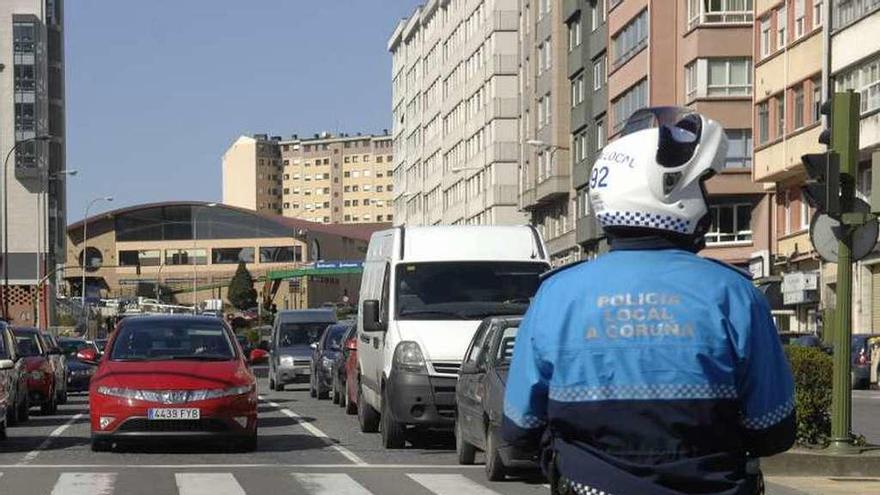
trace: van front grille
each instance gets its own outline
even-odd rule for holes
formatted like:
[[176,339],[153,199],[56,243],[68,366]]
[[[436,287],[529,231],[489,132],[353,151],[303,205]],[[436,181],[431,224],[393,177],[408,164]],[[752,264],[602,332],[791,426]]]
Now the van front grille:
[[431,363],[436,373],[443,374],[458,375],[460,367],[460,362],[440,362],[434,361]]

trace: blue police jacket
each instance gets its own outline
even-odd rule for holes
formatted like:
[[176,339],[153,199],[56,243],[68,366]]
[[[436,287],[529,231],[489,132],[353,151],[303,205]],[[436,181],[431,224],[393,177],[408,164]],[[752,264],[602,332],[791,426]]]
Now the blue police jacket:
[[795,433],[793,380],[765,298],[739,270],[677,248],[645,249],[616,249],[592,261],[559,271],[543,282],[519,329],[506,389],[502,434],[505,440],[518,447],[554,452],[559,475],[570,481],[576,492],[626,495],[700,493],[743,494],[749,491],[745,467],[747,456],[768,456],[791,448]]

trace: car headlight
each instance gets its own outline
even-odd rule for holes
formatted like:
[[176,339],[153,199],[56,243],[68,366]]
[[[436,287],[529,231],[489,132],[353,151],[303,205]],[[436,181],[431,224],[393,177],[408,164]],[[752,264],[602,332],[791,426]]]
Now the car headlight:
[[282,355],[280,358],[280,362],[281,366],[290,367],[294,366],[294,359],[292,356],[286,355]]
[[393,364],[393,368],[403,371],[415,373],[422,373],[426,372],[425,360],[418,344],[412,341],[403,341],[398,344],[394,353]]
[[223,389],[177,390],[143,390],[101,386],[97,387],[97,393],[108,396],[151,402],[157,402],[167,404],[175,404],[200,401],[247,394],[255,389],[255,385],[245,385]]
[[33,379],[34,380],[42,380],[44,376],[43,372],[39,370],[35,370],[28,373],[29,378]]

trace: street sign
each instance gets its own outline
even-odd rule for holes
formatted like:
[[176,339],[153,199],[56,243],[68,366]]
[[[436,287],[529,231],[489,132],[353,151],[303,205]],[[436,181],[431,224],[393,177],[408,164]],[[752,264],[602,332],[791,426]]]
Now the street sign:
[[[810,238],[815,249],[824,260],[831,263],[837,263],[840,240],[844,233],[840,221],[835,219],[824,213],[816,213],[811,221],[810,232]],[[878,221],[875,217],[854,229],[852,241],[852,260],[857,261],[865,257],[872,252],[877,242],[878,236]],[[854,211],[859,212],[870,212],[870,205],[859,198],[854,198]]]
[[784,293],[789,293],[800,292],[818,289],[818,272],[792,272],[783,274],[783,280],[781,286],[781,291]]

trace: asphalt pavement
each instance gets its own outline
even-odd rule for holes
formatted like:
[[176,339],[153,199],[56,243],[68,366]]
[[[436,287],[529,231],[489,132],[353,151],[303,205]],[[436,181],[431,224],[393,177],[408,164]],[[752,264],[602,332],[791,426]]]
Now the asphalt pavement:
[[[170,443],[122,446],[110,452],[94,453],[90,451],[87,395],[75,396],[53,416],[33,415],[27,423],[9,429],[9,439],[0,442],[0,494],[8,495],[174,495],[314,494],[359,495],[390,493],[450,495],[549,494],[545,480],[535,473],[498,483],[486,482],[482,465],[460,467],[456,461],[453,436],[443,432],[420,433],[406,449],[391,451],[381,448],[378,434],[364,434],[359,431],[356,418],[330,402],[310,398],[306,386],[290,387],[284,392],[270,391],[265,380],[260,380],[261,402],[259,408],[259,447],[254,453],[228,453],[224,445],[187,440]],[[811,487],[826,486],[818,479],[804,486],[805,479],[793,480],[770,480],[768,493],[772,495],[800,495],[812,493],[835,493],[826,488],[811,492]],[[866,491],[860,486],[844,483],[848,493],[880,493]]]

